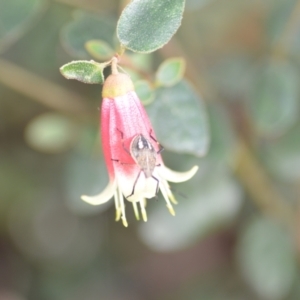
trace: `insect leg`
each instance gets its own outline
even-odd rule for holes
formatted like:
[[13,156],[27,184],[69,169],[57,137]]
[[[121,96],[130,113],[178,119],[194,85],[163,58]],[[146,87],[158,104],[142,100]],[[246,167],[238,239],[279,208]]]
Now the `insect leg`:
[[111,158],[112,161],[117,162],[123,165],[134,165],[134,163],[127,163],[121,162],[121,161],[117,159],[113,159]]
[[131,194],[125,197],[128,198],[134,194],[135,187],[139,177],[140,177],[140,175],[142,171],[141,169],[139,172],[139,173],[136,178],[134,182],[133,188]]
[[160,154],[164,149],[164,147],[160,144],[158,142],[159,150],[158,149],[157,154]]
[[152,135],[152,130],[151,128],[150,133],[149,135],[152,140],[156,142],[159,148],[158,152],[156,153],[159,154],[164,150],[164,148]]
[[128,148],[125,147],[124,142],[124,138],[123,140],[124,135],[122,131],[117,128],[116,128],[120,133],[121,134],[122,146],[125,151],[131,156],[131,154]]
[[151,177],[157,182],[156,191],[156,196],[158,194],[159,188],[159,180],[155,177],[152,175]]

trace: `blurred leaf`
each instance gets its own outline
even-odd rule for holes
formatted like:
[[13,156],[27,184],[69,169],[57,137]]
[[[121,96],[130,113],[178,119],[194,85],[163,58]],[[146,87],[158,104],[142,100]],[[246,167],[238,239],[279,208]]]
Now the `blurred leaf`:
[[154,92],[148,81],[144,80],[139,80],[134,83],[136,93],[143,104],[143,105],[147,105],[151,103],[154,99]]
[[250,221],[241,233],[239,242],[237,248],[237,257],[239,265],[247,281],[261,298],[274,300],[281,299],[288,295],[296,277],[297,262],[291,238],[286,231],[273,221],[257,217]]
[[207,154],[206,158],[215,161],[219,161],[226,162],[230,164],[235,159],[236,155],[235,151],[237,146],[235,132],[230,117],[224,108],[218,105],[209,104],[207,107],[209,116],[209,120],[211,136],[211,141],[208,154]]
[[104,81],[103,69],[105,68],[106,64],[100,64],[93,61],[73,61],[69,63],[64,65],[60,68],[60,71],[63,76],[68,79],[74,79],[84,83],[91,84],[102,84]]
[[147,112],[148,112],[155,129],[158,139],[164,147],[170,150],[181,153],[189,153],[201,156],[207,153],[210,137],[206,112],[203,100],[197,95],[188,82],[184,80],[169,88],[158,88],[156,91],[156,100],[147,107]]
[[221,60],[216,62],[213,66],[209,68],[208,73],[209,78],[212,82],[214,86],[222,97],[226,97],[229,101],[243,99],[243,98],[251,83],[250,79],[251,77],[251,71],[253,67],[253,59],[243,54],[235,53],[231,56],[222,57]]
[[122,45],[131,50],[136,52],[147,53],[152,52],[160,48],[168,42],[180,26],[185,2],[184,0],[167,0],[163,1],[159,0],[137,0],[129,3],[123,11],[118,22],[117,29],[117,35]]
[[76,150],[72,153],[71,153],[65,167],[65,174],[64,172],[67,201],[67,206],[74,212],[81,215],[93,215],[106,210],[114,201],[110,201],[102,205],[93,206],[81,200],[81,196],[84,194],[91,195],[95,195],[99,193],[104,189],[108,182],[107,171],[101,153],[97,156],[93,156],[90,154],[83,153]]
[[14,242],[26,258],[39,264],[40,267],[46,275],[51,270],[58,276],[66,276],[66,274],[71,274],[78,269],[80,271],[92,262],[98,254],[102,232],[102,227],[93,221],[81,220],[66,208],[64,204],[58,196],[49,189],[32,197],[37,200],[34,206],[28,206],[28,196],[20,203],[14,203],[11,209],[9,216],[8,225],[10,234]]
[[266,22],[266,29],[267,33],[270,38],[272,43],[276,43],[281,36],[283,32],[286,28],[287,24],[292,13],[298,0],[288,0],[284,1],[275,1],[272,3],[273,5],[270,15],[267,17]]
[[298,84],[299,78],[296,70],[292,65],[283,63],[274,63],[274,62],[267,65],[261,65],[256,71],[254,75],[254,84],[249,96],[249,104],[248,102],[249,113],[258,132],[263,135],[270,136],[277,136],[287,131],[296,121],[298,117],[299,99],[298,101],[299,91]]
[[[33,172],[33,169],[28,170],[29,168],[26,169],[23,164],[20,163],[19,158],[25,153],[21,147],[13,150],[9,149],[9,153],[5,153],[4,151],[1,151],[0,160],[0,228],[0,233],[7,230],[7,214],[9,213],[12,204],[17,202],[19,204],[29,193],[31,197],[39,189],[36,187],[38,178],[40,177],[39,174]],[[28,203],[28,207],[32,208],[34,200],[32,200],[30,204]]]
[[85,45],[86,48],[90,55],[99,60],[105,60],[109,59],[114,55],[114,51],[105,41],[101,40],[89,40]]
[[[224,264],[220,264],[208,272],[204,272],[204,274],[200,274],[188,282],[182,287],[181,285],[176,288],[169,297],[164,298],[164,300],[180,300],[184,299],[189,300],[250,300],[257,300],[245,285],[235,268],[230,264],[224,266]],[[219,242],[215,242],[217,247],[222,247],[222,243],[220,246],[220,239]],[[214,253],[210,253],[210,258],[213,259]],[[199,257],[200,264],[203,257]]]
[[[165,252],[181,250],[190,246],[208,234],[231,223],[238,213],[241,207],[242,193],[241,189],[232,177],[222,168],[215,167],[212,175],[204,174],[200,171],[189,181],[178,186],[180,193],[186,195],[185,199],[180,200],[178,205],[174,207],[176,213],[175,217],[171,216],[165,207],[161,207],[165,200],[161,199],[158,203],[148,201],[147,210],[149,214],[148,222],[141,224],[139,232],[141,238],[152,250]],[[156,207],[151,211],[150,205]],[[197,164],[201,165],[199,158]],[[185,159],[181,156],[182,162]]]
[[85,45],[88,41],[93,40],[102,40],[108,43],[109,46],[113,45],[113,37],[115,33],[115,23],[112,17],[107,17],[101,16],[91,13],[79,11],[74,12],[74,21],[71,22],[64,27],[61,33],[62,44],[67,52],[76,57],[83,59],[88,59],[90,56],[86,50]]
[[182,79],[185,69],[185,60],[181,58],[171,58],[166,60],[159,66],[159,67],[156,74],[156,78],[157,84],[163,86],[167,86],[165,87],[171,86],[177,83]]
[[153,55],[151,54],[147,54],[130,52],[127,54],[131,61],[134,65],[136,67],[140,70],[145,71],[152,71],[151,68],[152,70]]
[[199,9],[203,7],[208,4],[212,3],[216,0],[186,0],[186,9],[192,11],[196,10],[194,9]]
[[122,68],[127,75],[129,75],[129,76],[133,82],[135,82],[139,80],[143,80],[142,79],[141,75],[137,72],[131,69],[126,67],[122,67]]
[[290,295],[288,299],[289,300],[296,300],[300,299],[300,278],[298,274],[298,277],[295,284],[294,284],[292,293]]
[[77,139],[77,126],[70,120],[63,116],[59,114],[53,113],[46,113],[40,115],[36,118],[32,119],[25,129],[25,139],[29,146],[38,151],[48,153],[55,154],[63,152],[67,150],[72,146],[73,146]]
[[28,28],[37,18],[38,15],[43,11],[44,7],[45,1],[39,0],[10,0],[8,1],[0,1],[0,18],[1,22],[0,27],[0,52],[9,45],[17,40]]
[[271,142],[267,145],[263,152],[263,157],[267,164],[271,170],[276,175],[281,179],[288,180],[296,180],[300,178],[300,141],[299,137],[300,129],[300,124],[299,124],[291,130],[277,141]]

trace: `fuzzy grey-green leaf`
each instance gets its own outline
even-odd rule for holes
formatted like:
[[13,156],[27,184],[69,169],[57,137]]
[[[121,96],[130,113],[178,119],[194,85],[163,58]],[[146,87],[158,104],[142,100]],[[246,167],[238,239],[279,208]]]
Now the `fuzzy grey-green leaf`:
[[93,84],[102,84],[104,81],[103,71],[104,65],[97,63],[93,61],[73,61],[65,65],[60,68],[60,73],[61,71],[62,75],[68,79],[74,79],[84,83]]
[[183,80],[173,86],[168,88],[162,87],[157,89],[156,92],[155,101],[146,107],[157,134],[158,139],[164,147],[170,150],[181,153],[188,153],[200,156],[205,155],[208,149],[210,138],[206,112],[204,102],[195,92],[187,81]]
[[180,26],[185,3],[185,0],[135,0],[130,3],[123,11],[120,17],[117,27],[117,35],[122,45],[128,49],[136,52],[147,53],[152,52],[160,48],[168,42]]

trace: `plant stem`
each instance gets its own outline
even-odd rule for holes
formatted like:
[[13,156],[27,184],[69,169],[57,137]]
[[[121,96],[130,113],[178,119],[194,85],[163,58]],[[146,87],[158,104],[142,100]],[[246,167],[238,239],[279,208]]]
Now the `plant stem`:
[[88,108],[85,104],[85,99],[81,97],[76,93],[70,91],[58,85],[40,77],[6,60],[0,59],[0,82],[10,88],[29,97],[43,105],[55,110],[68,114],[84,117],[88,117],[90,115]]
[[115,75],[119,73],[117,68],[118,62],[118,58],[114,57],[113,57],[111,61],[111,66],[112,74]]
[[276,188],[272,182],[268,177],[264,169],[259,163],[246,144],[240,139],[239,144],[235,172],[250,195],[257,207],[266,214],[270,215],[280,220],[289,225],[293,225],[295,221],[295,215],[292,208]]

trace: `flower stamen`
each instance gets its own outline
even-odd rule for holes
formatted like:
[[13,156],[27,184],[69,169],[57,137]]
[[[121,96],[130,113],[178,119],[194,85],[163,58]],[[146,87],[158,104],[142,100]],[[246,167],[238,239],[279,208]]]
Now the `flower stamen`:
[[166,187],[166,182],[163,181],[165,180],[161,180],[160,183],[160,188],[164,198],[167,204],[167,208],[168,208],[171,215],[175,216],[175,212],[170,201],[171,200],[174,204],[177,203],[174,196],[173,195],[171,191],[167,185]]
[[139,220],[140,220],[139,212],[138,209],[137,205],[135,201],[132,202],[135,215],[136,219]]
[[147,215],[145,207],[145,199],[142,198],[139,202],[140,202],[141,211],[143,220],[145,222],[147,222]]
[[125,211],[125,207],[124,200],[122,192],[120,188],[118,188],[119,198],[120,205],[121,207],[122,217],[121,217],[123,225],[126,227],[128,227],[128,224],[126,218]]
[[121,216],[121,210],[119,198],[117,190],[114,195],[115,204],[116,212],[116,216],[115,221],[119,221]]

